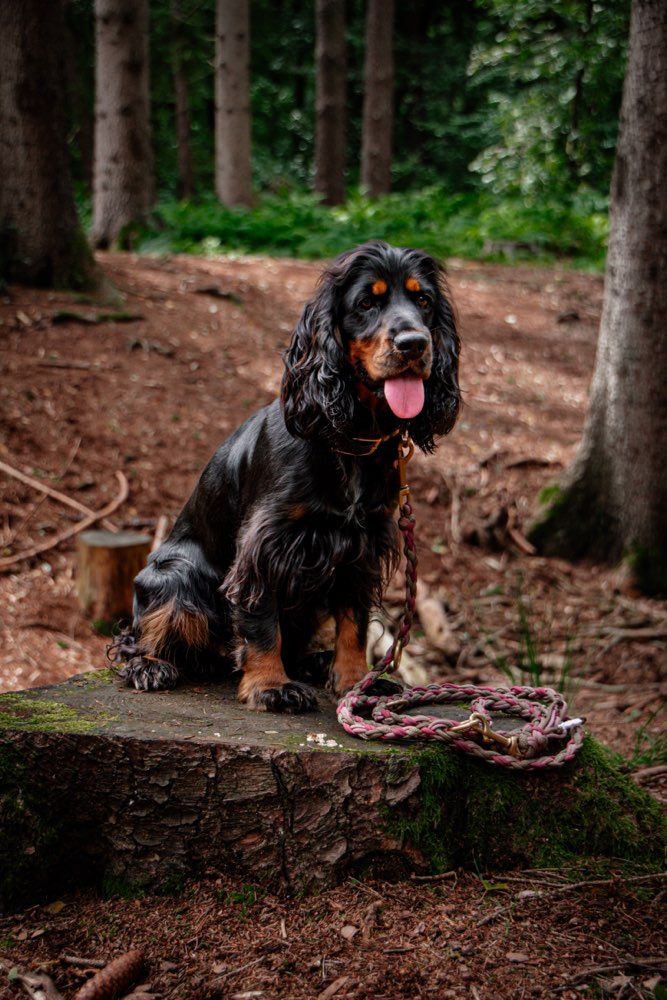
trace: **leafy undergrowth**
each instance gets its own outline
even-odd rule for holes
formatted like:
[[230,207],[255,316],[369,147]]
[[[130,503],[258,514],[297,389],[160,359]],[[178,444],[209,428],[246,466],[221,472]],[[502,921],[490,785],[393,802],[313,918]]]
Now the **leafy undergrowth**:
[[367,239],[381,238],[398,245],[419,246],[441,257],[465,257],[474,259],[543,262],[568,261],[576,266],[600,269],[605,261],[607,228],[607,207],[605,199],[591,192],[564,198],[493,197],[485,193],[454,195],[434,186],[416,191],[389,195],[374,202],[353,193],[343,205],[329,209],[312,193],[299,191],[281,195],[266,195],[251,209],[225,208],[212,197],[195,202],[164,201],[158,208],[148,229],[134,234],[135,246],[143,252],[191,252],[208,254],[222,252],[262,253],[312,259],[332,256]]

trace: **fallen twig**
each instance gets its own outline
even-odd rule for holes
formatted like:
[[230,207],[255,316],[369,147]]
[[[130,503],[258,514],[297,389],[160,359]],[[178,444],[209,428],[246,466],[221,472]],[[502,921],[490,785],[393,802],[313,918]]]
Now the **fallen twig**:
[[413,873],[410,875],[411,880],[419,882],[437,882],[452,878],[456,879],[458,874],[456,870],[453,870],[442,873],[433,875],[421,875]]
[[56,325],[66,323],[79,323],[87,325],[97,325],[108,322],[119,322],[124,323],[142,321],[145,317],[140,314],[121,312],[84,313],[71,310],[61,310],[54,313],[51,318],[52,325]]
[[635,970],[663,972],[667,969],[667,957],[657,957],[655,958],[630,958],[606,965],[593,966],[568,978],[568,985],[574,985],[584,982],[593,976],[603,976],[614,972]]
[[[261,957],[243,965],[217,976],[216,981],[228,978],[259,964],[264,961],[265,956]],[[78,1000],[87,1000],[87,998],[78,998]]]
[[559,894],[582,889],[655,880],[667,878],[667,872],[658,872],[650,874],[633,876],[617,877],[607,879],[587,880],[563,884],[558,886],[550,886],[549,891],[537,890],[527,890],[520,893],[517,899],[524,900],[549,897]]
[[163,543],[167,536],[169,523],[168,519],[166,515],[161,515],[158,517],[152,544],[151,551],[154,551]]
[[638,781],[647,780],[667,773],[667,765],[656,765],[636,770],[630,774],[633,780]]
[[60,960],[66,964],[87,968],[95,968],[102,969],[108,964],[105,960],[85,958],[79,956],[63,955]]
[[[65,494],[52,488],[41,481],[27,474],[0,460],[0,470],[10,476],[57,501],[87,516],[95,514],[91,509]],[[109,529],[115,532],[119,530],[114,526],[109,526]]]
[[55,536],[48,541],[33,546],[20,552],[13,556],[0,559],[0,572],[10,568],[18,563],[55,547],[63,541],[79,533],[97,521],[101,520],[113,512],[126,500],[129,493],[129,486],[126,478],[122,472],[117,471],[116,476],[121,486],[116,497],[102,509],[96,512],[92,512],[76,524]]
[[509,526],[507,530],[510,537],[520,550],[525,554],[533,556],[537,554],[537,550],[516,527]]

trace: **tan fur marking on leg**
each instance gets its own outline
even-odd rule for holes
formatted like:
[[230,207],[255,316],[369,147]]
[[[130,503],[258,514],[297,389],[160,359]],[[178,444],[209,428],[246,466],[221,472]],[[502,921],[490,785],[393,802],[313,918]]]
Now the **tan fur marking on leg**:
[[146,653],[158,656],[167,652],[172,643],[173,631],[173,617],[175,601],[172,601],[145,614],[141,620],[139,641]]
[[352,687],[366,674],[368,669],[364,645],[360,643],[357,626],[350,614],[340,616],[337,625],[337,635],[334,662],[332,668],[332,674],[335,692],[340,695]]
[[289,681],[280,656],[280,637],[274,649],[267,651],[261,651],[251,646],[247,646],[243,669],[244,675],[239,685],[238,694],[238,699],[249,704],[250,708],[263,708],[257,697],[264,691],[274,688],[280,688]]
[[176,638],[191,647],[203,648],[207,645],[209,637],[208,620],[203,612],[192,612],[178,607],[177,600],[173,599],[166,604],[147,613],[142,619],[140,625],[140,640],[147,653],[158,656],[167,655]]
[[195,612],[181,608],[177,608],[173,620],[174,629],[182,640],[190,647],[203,648],[207,646],[209,641],[209,625],[207,616],[202,612]]

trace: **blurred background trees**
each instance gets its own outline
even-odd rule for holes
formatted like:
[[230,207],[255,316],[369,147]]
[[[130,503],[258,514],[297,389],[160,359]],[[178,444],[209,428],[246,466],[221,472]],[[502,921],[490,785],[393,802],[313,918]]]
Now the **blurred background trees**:
[[[356,238],[373,217],[390,239],[423,222],[423,244],[438,253],[481,254],[508,240],[516,253],[573,255],[600,264],[628,38],[630,0],[423,0],[353,3],[342,0],[244,0],[141,0],[151,8],[146,43],[150,52],[150,130],[154,162],[146,155],[144,172],[157,191],[157,207],[140,237],[158,246],[186,249],[202,244],[252,250],[264,245],[275,251],[325,256]],[[81,210],[94,215],[99,183],[91,197],[95,57],[93,0],[66,0],[70,158]],[[244,58],[232,46],[244,35],[250,71],[233,98],[242,110],[231,111],[223,80]],[[236,204],[266,211],[256,229],[247,217],[229,216],[223,209]],[[217,133],[226,100],[225,119],[243,121],[232,134]],[[221,31],[224,20],[246,14],[248,27]],[[323,205],[343,206],[331,215],[320,214]],[[391,189],[371,210],[367,201]],[[371,172],[371,150],[382,152]]]

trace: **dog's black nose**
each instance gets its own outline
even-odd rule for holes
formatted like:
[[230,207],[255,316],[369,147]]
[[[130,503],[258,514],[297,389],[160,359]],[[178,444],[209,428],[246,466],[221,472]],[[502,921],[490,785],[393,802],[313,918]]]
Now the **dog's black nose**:
[[396,348],[405,356],[413,359],[422,355],[426,349],[429,343],[429,334],[413,330],[409,330],[400,333],[395,336],[393,341]]

